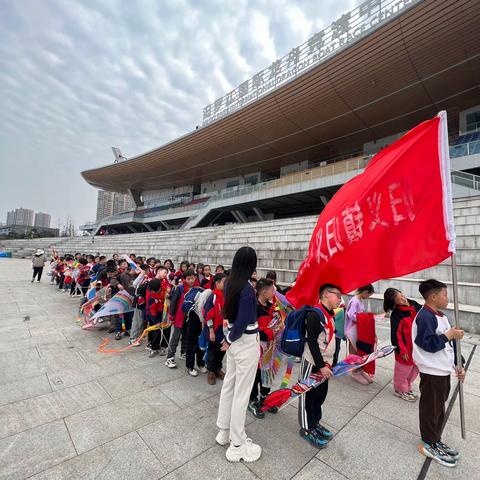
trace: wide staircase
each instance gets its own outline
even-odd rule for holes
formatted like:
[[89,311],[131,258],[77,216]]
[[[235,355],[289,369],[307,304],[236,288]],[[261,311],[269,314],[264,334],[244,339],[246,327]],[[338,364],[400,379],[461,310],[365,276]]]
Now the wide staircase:
[[[265,275],[268,270],[276,270],[279,285],[288,285],[295,279],[299,266],[306,254],[311,234],[318,216],[308,216],[295,218],[185,230],[176,230],[135,234],[68,238],[0,241],[0,248],[11,252],[14,257],[29,258],[37,248],[49,249],[53,245],[62,254],[75,252],[111,255],[115,253],[134,253],[138,255],[159,257],[164,260],[170,257],[177,265],[182,259],[214,265],[221,264],[228,267],[236,250],[242,245],[250,245],[258,252],[258,277]],[[460,319],[462,326],[469,332],[480,334],[480,196],[457,199],[453,202],[457,236],[457,266],[459,285]],[[381,312],[383,291],[388,287],[396,287],[412,298],[419,299],[418,286],[420,280],[434,277],[451,286],[451,264],[448,260],[434,267],[400,278],[379,281],[375,285],[376,294],[370,299],[370,308],[374,311]],[[449,305],[450,314],[454,305]]]

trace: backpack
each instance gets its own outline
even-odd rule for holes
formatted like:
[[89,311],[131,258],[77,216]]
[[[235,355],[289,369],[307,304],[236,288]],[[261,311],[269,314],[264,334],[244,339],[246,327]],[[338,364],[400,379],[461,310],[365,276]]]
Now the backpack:
[[182,310],[186,317],[190,312],[191,310],[195,308],[195,303],[197,298],[203,291],[204,290],[200,287],[193,287],[185,294],[184,299],[184,301],[182,306]]
[[282,334],[280,348],[285,354],[297,357],[302,357],[306,341],[306,318],[309,312],[313,311],[319,314],[321,319],[325,317],[323,313],[319,308],[309,306],[305,306],[300,309],[291,311],[287,316],[285,323],[285,328]]
[[203,310],[204,310],[205,304],[209,298],[212,294],[212,290],[210,289],[206,289],[203,291],[196,297],[195,302],[194,310],[198,316],[201,322],[204,323],[205,321]]

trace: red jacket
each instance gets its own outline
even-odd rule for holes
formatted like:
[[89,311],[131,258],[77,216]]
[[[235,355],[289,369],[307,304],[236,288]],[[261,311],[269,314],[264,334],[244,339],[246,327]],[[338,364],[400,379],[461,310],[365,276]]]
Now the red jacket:
[[[403,308],[407,308],[412,310],[412,315],[404,317],[400,321],[397,331],[397,337],[399,349],[399,354],[395,354],[395,359],[400,363],[407,365],[414,365],[413,356],[412,327],[413,323],[416,313],[413,307],[400,307]],[[406,360],[400,356],[405,354],[408,355],[408,360]]]
[[157,323],[161,321],[163,312],[166,290],[162,288],[159,292],[155,292],[151,290],[147,287],[145,300],[146,298],[147,318],[148,320]]
[[205,318],[208,324],[209,320],[213,320],[213,327],[216,332],[219,327],[222,327],[224,319],[222,313],[223,308],[224,304],[224,300],[223,291],[218,290],[214,290],[212,295],[207,301],[204,310],[205,314]]

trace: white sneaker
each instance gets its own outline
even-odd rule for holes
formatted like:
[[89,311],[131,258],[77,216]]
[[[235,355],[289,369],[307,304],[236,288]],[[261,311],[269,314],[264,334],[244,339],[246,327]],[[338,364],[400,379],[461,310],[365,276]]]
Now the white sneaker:
[[197,377],[198,375],[198,373],[196,369],[186,369],[186,371],[189,375],[193,377]]
[[208,370],[207,369],[205,366],[201,366],[203,367],[198,367],[198,372],[203,374],[207,373]]
[[244,444],[237,447],[230,443],[230,447],[226,450],[226,457],[228,461],[233,462],[238,462],[242,460],[247,463],[255,462],[260,458],[262,450],[260,446],[253,443],[251,439],[247,438]]
[[176,363],[175,362],[175,358],[171,357],[173,358],[168,358],[165,363],[165,364],[167,367],[172,369],[177,367]]
[[394,391],[394,395],[408,402],[414,402],[417,400],[408,393],[404,392]]
[[218,434],[217,434],[215,439],[218,444],[222,446],[228,445],[230,443],[229,434],[229,430],[219,430]]

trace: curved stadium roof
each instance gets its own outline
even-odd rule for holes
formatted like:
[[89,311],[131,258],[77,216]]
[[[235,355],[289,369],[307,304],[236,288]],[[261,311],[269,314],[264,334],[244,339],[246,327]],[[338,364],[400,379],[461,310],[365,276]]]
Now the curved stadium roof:
[[458,123],[458,112],[477,103],[480,95],[480,2],[476,0],[424,0],[372,33],[318,66],[251,104],[219,120],[156,149],[119,163],[81,172],[84,179],[95,187],[113,191],[142,190],[199,183],[261,170],[266,173],[277,171],[284,165],[305,160],[316,160],[407,129],[445,109],[450,113],[449,124],[455,131]]

